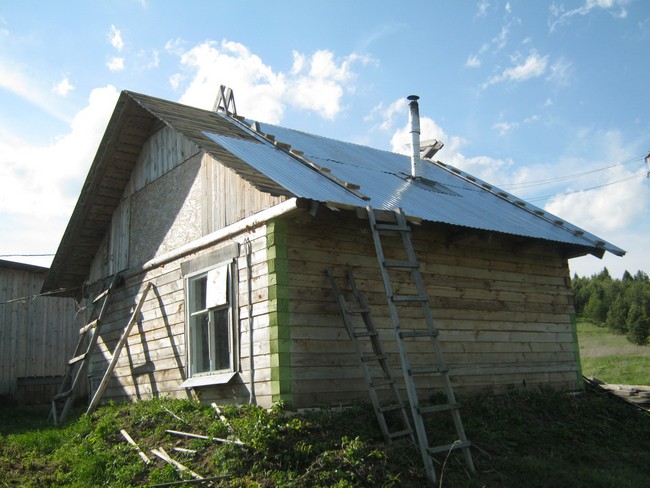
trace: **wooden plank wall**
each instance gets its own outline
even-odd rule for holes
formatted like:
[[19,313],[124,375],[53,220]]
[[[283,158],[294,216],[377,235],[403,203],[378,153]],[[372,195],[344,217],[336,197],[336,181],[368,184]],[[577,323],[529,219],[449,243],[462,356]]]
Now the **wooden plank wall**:
[[[93,282],[116,272],[128,269],[197,237],[216,231],[264,209],[286,200],[286,197],[274,197],[266,193],[260,192],[230,169],[220,164],[181,134],[166,126],[153,134],[144,145],[119,206],[114,213],[109,231],[94,259],[88,281]],[[152,247],[151,241],[157,239],[155,252],[142,252],[143,238],[147,243],[146,248]],[[142,221],[157,222],[156,228],[146,229]],[[200,168],[200,174],[195,174],[191,167]],[[194,219],[200,219],[200,226],[195,224]]]
[[261,226],[234,237],[241,247],[241,254],[237,261],[238,273],[239,355],[238,374],[229,384],[200,388],[190,392],[180,387],[186,374],[184,287],[180,266],[182,261],[199,257],[215,249],[220,243],[209,249],[190,255],[149,272],[130,277],[113,295],[92,362],[90,378],[92,387],[96,388],[110,360],[110,356],[136,304],[141,291],[149,281],[154,285],[145,302],[137,325],[133,329],[102,400],[133,400],[162,396],[185,397],[196,395],[207,401],[217,401],[221,403],[246,403],[250,396],[250,339],[248,313],[248,289],[245,239],[251,239],[252,283],[254,366],[254,391],[259,404],[270,405],[271,395],[269,381],[271,374],[268,340],[269,336],[267,315],[265,226]]
[[[558,250],[533,247],[526,251],[516,251],[514,240],[501,236],[492,236],[490,240],[481,240],[477,234],[452,244],[447,244],[447,233],[441,225],[415,229],[414,242],[444,351],[457,391],[500,390],[512,386],[532,386],[541,382],[563,388],[576,387],[579,371],[571,323],[573,309],[568,266]],[[289,247],[293,396],[295,406],[310,406],[338,401],[367,399],[361,371],[324,273],[325,268],[332,267],[341,284],[345,268],[353,268],[360,289],[366,294],[397,376],[401,377],[398,356],[371,236],[366,228],[367,222],[324,212],[314,221],[298,221],[289,227]],[[426,343],[412,359],[415,364],[428,364],[431,349]],[[397,293],[410,293],[408,276],[397,276],[394,285]],[[404,313],[403,327],[416,327],[413,317],[419,316],[416,310]],[[398,242],[387,246],[387,256],[398,258]]]
[[[57,377],[64,375],[66,358],[71,356],[77,341],[77,333],[79,324],[75,322],[77,309],[74,298],[36,297],[39,293],[46,274],[25,269],[11,269],[0,267],[0,395],[8,395],[15,398],[19,395],[30,403],[38,403],[50,400],[52,385],[57,386]],[[19,379],[23,379],[26,391],[18,392]],[[26,381],[51,377],[52,381]],[[8,302],[20,297],[32,297],[18,301]]]
[[203,164],[203,199],[204,203],[203,226],[203,233],[207,234],[226,227],[255,213],[285,201],[287,197],[274,197],[267,193],[261,192],[240,177],[231,169],[219,163],[206,154]]

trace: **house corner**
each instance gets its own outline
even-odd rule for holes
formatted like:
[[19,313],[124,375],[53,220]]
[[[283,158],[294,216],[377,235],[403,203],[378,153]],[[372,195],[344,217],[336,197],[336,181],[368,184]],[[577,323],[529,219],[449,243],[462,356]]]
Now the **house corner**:
[[276,219],[267,224],[266,244],[267,252],[269,313],[271,368],[271,394],[273,403],[281,402],[291,409],[293,404],[292,390],[290,317],[289,302],[289,282],[287,236],[287,221]]

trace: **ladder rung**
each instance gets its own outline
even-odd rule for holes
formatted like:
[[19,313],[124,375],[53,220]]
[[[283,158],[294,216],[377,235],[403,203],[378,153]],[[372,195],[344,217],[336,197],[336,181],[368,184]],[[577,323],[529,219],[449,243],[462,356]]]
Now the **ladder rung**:
[[389,438],[393,439],[394,438],[400,437],[407,436],[412,434],[412,429],[406,429],[402,430],[388,433]]
[[96,297],[95,298],[93,301],[94,304],[103,298],[109,293],[110,289],[110,288],[105,290]]
[[411,268],[418,268],[420,264],[416,261],[400,260],[385,260],[384,263],[383,263],[385,267],[390,267]]
[[399,333],[401,338],[433,337],[437,337],[440,333],[436,330],[431,331],[429,330],[424,330],[420,331],[400,331]]
[[434,454],[442,452],[447,452],[451,450],[458,449],[462,449],[467,448],[471,446],[471,441],[463,441],[461,442],[457,442],[452,444],[444,445],[433,447],[428,448],[427,450],[430,454]]
[[347,313],[350,314],[357,314],[370,313],[370,311],[367,307],[357,308],[350,307],[347,309]]
[[404,408],[403,405],[399,404],[389,404],[391,405],[380,406],[378,410],[383,413],[393,411],[400,410]]
[[85,326],[79,329],[79,333],[80,335],[85,333],[94,328],[99,324],[99,320],[97,319],[89,323]]
[[71,389],[69,390],[68,390],[59,394],[55,395],[52,399],[53,402],[69,397],[72,393],[72,389]]
[[379,379],[373,380],[370,382],[369,386],[373,388],[383,386],[394,384],[395,382],[393,379],[389,378],[385,378],[383,379]]
[[389,358],[385,355],[379,355],[373,354],[375,355],[367,355],[361,356],[360,360],[364,362],[373,361],[379,361],[388,359]]
[[359,331],[353,331],[354,338],[355,337],[375,337],[379,335],[377,331],[374,331],[363,330]]
[[436,412],[451,410],[460,408],[458,403],[451,403],[449,404],[444,404],[432,406],[418,407],[418,411],[421,415]]
[[389,231],[406,232],[410,232],[411,229],[408,226],[404,225],[394,224],[376,223],[374,228],[378,231]]
[[393,295],[391,298],[393,302],[404,302],[408,301],[417,302],[427,302],[429,301],[429,297],[425,295]]
[[73,358],[68,361],[68,365],[72,365],[78,362],[83,360],[87,357],[87,353],[84,353],[80,355]]
[[408,370],[411,375],[430,374],[441,374],[446,373],[449,371],[447,368],[429,367],[422,367],[418,368],[412,368]]

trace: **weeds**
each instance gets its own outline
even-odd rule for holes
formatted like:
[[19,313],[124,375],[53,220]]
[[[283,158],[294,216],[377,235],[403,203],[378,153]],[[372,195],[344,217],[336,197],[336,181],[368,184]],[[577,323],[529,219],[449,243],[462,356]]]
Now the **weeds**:
[[[107,404],[90,417],[77,413],[61,428],[55,429],[45,421],[46,414],[2,408],[0,417],[0,486],[53,487],[109,486],[113,487],[148,486],[185,479],[171,466],[156,458],[147,467],[119,433],[125,428],[145,451],[161,447],[191,469],[205,476],[230,475],[214,484],[221,487],[426,487],[420,454],[408,439],[384,444],[371,408],[359,405],[347,410],[324,410],[289,416],[281,404],[269,411],[253,406],[225,406],[221,408],[229,423],[226,427],[211,408],[191,401],[155,400],[131,404]],[[487,394],[463,399],[462,411],[466,432],[474,444],[472,450],[477,471],[473,476],[467,472],[461,452],[440,455],[435,461],[441,487],[567,487],[646,486],[650,471],[650,418],[604,395],[589,392],[576,397],[545,389],[515,390],[503,395]],[[222,438],[237,436],[246,446],[177,437],[165,433],[166,429],[195,432]],[[454,428],[449,419],[441,418],[428,426],[434,436]],[[197,450],[195,455],[174,451],[175,447]]]

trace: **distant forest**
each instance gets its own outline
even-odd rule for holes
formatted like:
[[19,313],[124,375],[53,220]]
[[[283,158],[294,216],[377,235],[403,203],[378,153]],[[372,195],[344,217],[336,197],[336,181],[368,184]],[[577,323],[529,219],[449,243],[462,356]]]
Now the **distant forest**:
[[587,278],[579,277],[575,275],[572,281],[575,308],[578,316],[586,319],[601,327],[606,327],[615,333],[625,335],[630,342],[639,345],[648,345],[650,333],[650,280],[646,272],[640,271],[633,275],[626,271],[621,279],[613,279],[605,267],[600,273]]

